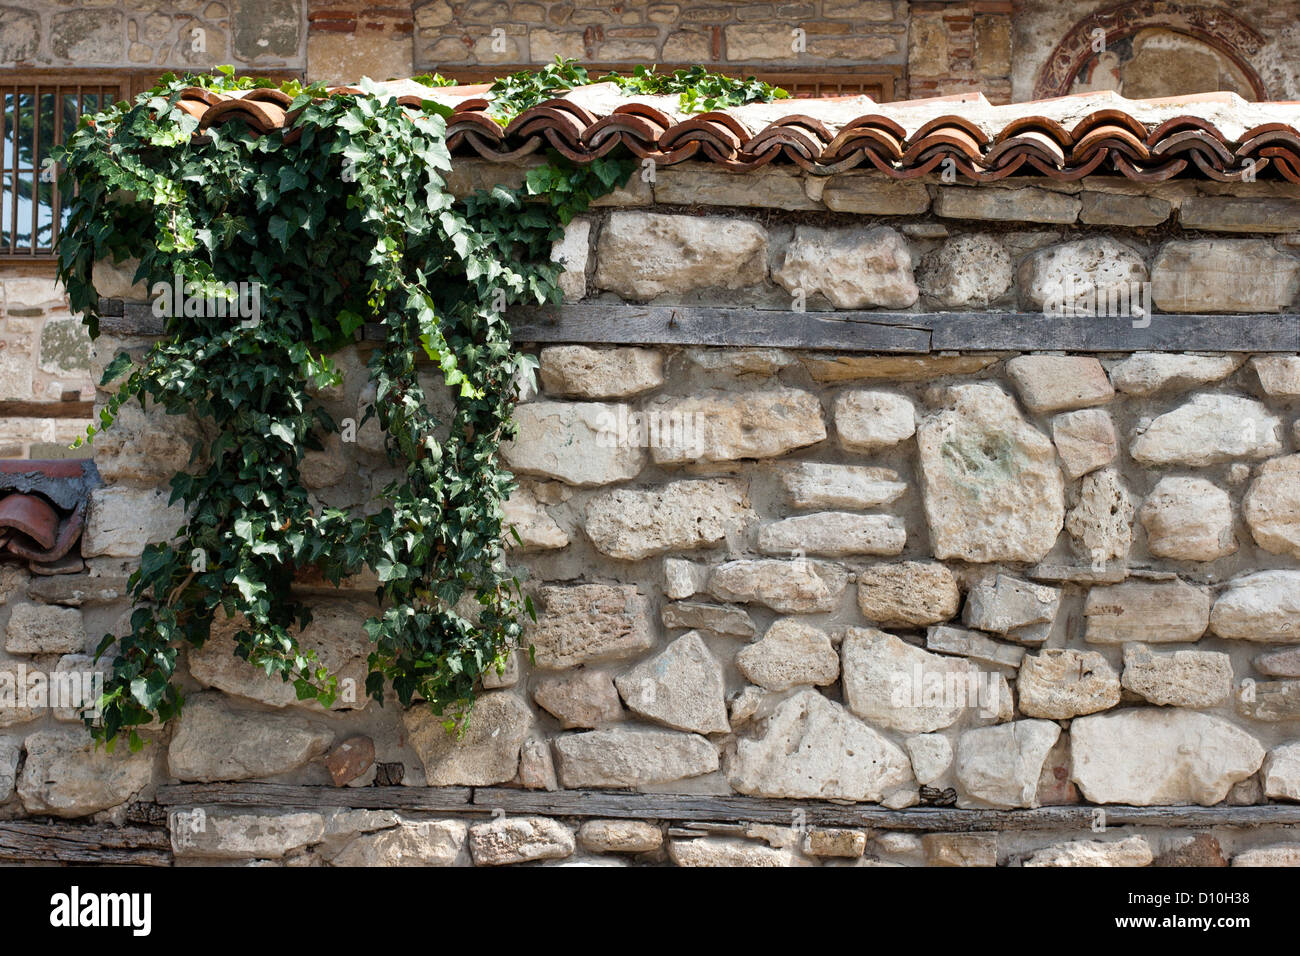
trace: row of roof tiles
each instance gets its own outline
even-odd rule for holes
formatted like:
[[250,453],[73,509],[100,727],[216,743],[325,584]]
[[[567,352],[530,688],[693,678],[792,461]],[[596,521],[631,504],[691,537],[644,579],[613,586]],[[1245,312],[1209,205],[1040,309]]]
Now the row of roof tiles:
[[[487,86],[432,88],[407,80],[380,85],[415,116],[427,98],[454,108],[447,122],[448,144],[453,153],[507,163],[549,147],[582,164],[622,148],[664,166],[699,159],[736,171],[747,171],[776,162],[789,162],[820,176],[857,168],[872,169],[901,180],[951,169],[977,183],[1019,174],[1074,180],[1090,174],[1119,174],[1138,181],[1159,182],[1181,174],[1228,182],[1274,175],[1300,184],[1300,103],[1251,103],[1230,92],[1154,100],[1128,100],[1111,92],[1091,93],[994,107],[980,93],[880,105],[862,96],[773,102],[693,115],[680,113],[676,96],[626,97],[610,82],[583,87],[522,112],[504,128],[491,117]],[[179,105],[200,121],[200,135],[213,125],[239,120],[261,133],[292,126],[297,117],[288,95],[272,89],[230,95],[192,87],[183,93]],[[330,93],[361,93],[356,87],[339,87]]]

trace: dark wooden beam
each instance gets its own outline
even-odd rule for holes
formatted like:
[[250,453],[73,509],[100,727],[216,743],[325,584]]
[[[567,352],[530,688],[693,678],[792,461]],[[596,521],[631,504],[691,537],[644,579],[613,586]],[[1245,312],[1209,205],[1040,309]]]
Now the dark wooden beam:
[[23,821],[0,821],[0,861],[26,863],[99,864],[153,866],[172,866],[172,855],[169,835],[165,829],[129,826],[84,825],[70,822],[50,823]]
[[[1062,350],[1080,352],[1179,351],[1300,352],[1300,314],[1154,315],[1144,327],[1127,317],[1059,316],[1020,312],[883,312],[861,311],[811,312],[699,306],[640,306],[615,303],[576,303],[557,306],[514,310],[510,315],[515,340],[522,343],[560,343],[774,347],[820,351],[916,354],[945,351],[1011,351]],[[101,330],[124,335],[161,335],[164,321],[153,316],[150,304],[104,300]],[[369,324],[362,332],[362,341],[380,341],[383,328]]]
[[43,402],[16,400],[0,400],[0,417],[72,419],[89,418],[93,416],[93,401],[65,401]]
[[1300,826],[1300,805],[1135,807],[1078,805],[1004,811],[1000,810],[921,807],[892,810],[869,804],[840,804],[823,801],[774,799],[742,796],[641,793],[621,791],[570,790],[551,792],[501,787],[408,788],[404,787],[331,788],[270,784],[243,783],[160,786],[156,802],[168,806],[218,805],[244,807],[340,807],[481,814],[486,817],[499,810],[509,814],[535,814],[582,818],[637,818],[689,822],[789,824],[798,819],[810,825],[867,827],[892,830],[961,832],[1003,830],[1090,829],[1097,811],[1103,811],[1106,826],[1137,825],[1169,827],[1250,826]]
[[291,806],[301,808],[334,807],[360,809],[422,810],[444,812],[471,811],[472,790],[467,787],[437,787],[433,788],[393,787],[333,788],[264,783],[214,783],[200,784],[165,785],[158,787],[155,799],[160,806],[185,806],[210,805],[259,807]]

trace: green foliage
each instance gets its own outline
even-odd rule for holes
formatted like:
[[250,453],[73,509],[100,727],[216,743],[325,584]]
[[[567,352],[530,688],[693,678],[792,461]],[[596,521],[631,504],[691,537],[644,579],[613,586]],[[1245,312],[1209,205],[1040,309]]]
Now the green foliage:
[[[706,112],[754,102],[769,102],[790,97],[788,92],[750,76],[742,80],[711,72],[699,65],[666,73],[658,73],[655,68],[639,65],[630,76],[610,73],[599,78],[598,82],[614,82],[625,95],[679,95],[679,109],[684,113]],[[591,83],[588,71],[574,60],[557,56],[555,62],[535,71],[522,71],[496,80],[489,90],[492,97],[490,115],[504,126],[522,112],[547,100],[563,95],[565,91]]]
[[417,75],[411,78],[414,82],[430,87],[438,87],[436,88],[458,86],[457,79],[444,77],[437,73]]
[[[104,637],[98,653],[114,652],[96,736],[131,740],[138,725],[175,716],[184,702],[174,679],[179,649],[203,646],[216,613],[238,616],[237,655],[327,706],[336,698],[336,680],[294,638],[311,613],[290,591],[296,571],[313,567],[334,584],[369,567],[377,577],[380,612],[365,625],[373,644],[366,692],[380,701],[388,684],[405,706],[419,696],[452,724],[464,724],[479,677],[520,643],[520,611],[530,611],[503,559],[502,508],[513,481],[497,460],[498,443],[514,434],[510,418],[520,376],[531,375],[531,360],[514,350],[501,305],[555,301],[559,266],[549,261],[550,247],[571,217],[631,174],[629,160],[604,160],[582,170],[555,164],[534,170],[524,191],[498,187],[456,202],[446,189],[445,108],[428,101],[417,119],[369,86],[366,95],[326,97],[323,87],[284,86],[294,97],[296,143],[281,130],[260,137],[238,122],[213,127],[195,142],[196,121],[175,105],[188,84],[228,91],[261,84],[224,73],[215,77],[164,77],[154,89],[82,122],[61,153],[64,195],[75,196],[58,251],[60,277],[93,335],[99,334],[93,262],[139,256],[138,281],[186,283],[186,292],[232,305],[239,283],[258,283],[259,316],[171,315],[164,336],[137,365],[123,352],[105,372],[104,383],[121,382],[98,427],[110,427],[123,403],[134,400],[209,421],[212,433],[194,453],[208,461],[171,479],[172,498],[188,509],[177,543],[149,546],[130,582],[135,608],[129,635]],[[377,416],[397,477],[362,514],[314,506],[301,480],[303,457],[339,428],[313,394],[341,378],[329,354],[354,340],[362,322],[381,324],[385,337],[368,364],[378,397],[365,417]],[[456,397],[450,415],[435,416],[419,374],[420,358],[427,358]]]
[[601,79],[616,82],[626,95],[664,95],[679,94],[680,109],[686,113],[714,111],[753,102],[769,102],[790,97],[788,92],[750,76],[742,80],[710,72],[700,65],[666,74],[657,73],[655,68],[639,65],[631,76],[608,75]]
[[522,71],[497,79],[490,87],[488,92],[492,99],[489,114],[503,126],[520,113],[538,104],[561,95],[566,91],[590,83],[588,71],[572,59],[564,59],[557,55],[555,62],[534,71]]

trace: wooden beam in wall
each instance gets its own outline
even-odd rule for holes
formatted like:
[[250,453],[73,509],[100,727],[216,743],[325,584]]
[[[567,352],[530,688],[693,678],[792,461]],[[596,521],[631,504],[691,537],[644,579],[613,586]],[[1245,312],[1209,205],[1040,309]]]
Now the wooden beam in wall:
[[[1019,312],[891,312],[857,311],[813,312],[695,306],[641,306],[620,304],[578,303],[511,312],[515,341],[533,343],[774,347],[820,351],[912,354],[952,351],[1066,351],[1091,353],[1153,351],[1300,352],[1300,314],[1154,314],[1147,323],[1129,317],[1059,316]],[[157,335],[163,332],[163,321],[153,316],[149,303],[103,302],[102,330],[119,335]],[[364,341],[380,341],[382,327],[368,324],[361,335]]]

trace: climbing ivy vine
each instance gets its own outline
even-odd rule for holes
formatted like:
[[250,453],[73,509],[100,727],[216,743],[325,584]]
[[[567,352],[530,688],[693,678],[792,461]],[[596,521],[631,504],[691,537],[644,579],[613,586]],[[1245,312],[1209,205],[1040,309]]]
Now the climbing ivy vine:
[[[94,338],[100,321],[92,266],[99,260],[140,259],[135,279],[182,308],[166,310],[164,334],[141,359],[123,351],[107,366],[101,385],[116,389],[87,437],[111,426],[126,401],[198,417],[209,430],[187,469],[171,478],[171,500],[187,513],[175,542],[149,545],[129,583],[135,605],[127,635],[105,635],[97,653],[113,655],[94,735],[139,747],[138,727],[177,716],[184,702],[175,674],[180,650],[205,644],[216,614],[236,619],[235,654],[274,677],[294,682],[298,698],[333,704],[337,680],[295,637],[312,616],[291,589],[295,576],[310,568],[335,584],[369,569],[378,580],[379,612],[364,625],[372,643],[366,692],[380,702],[390,685],[403,706],[421,698],[454,729],[469,717],[477,681],[521,643],[521,615],[533,611],[503,559],[502,506],[513,486],[496,452],[514,434],[510,412],[534,363],[513,347],[504,311],[513,304],[557,301],[559,266],[549,260],[552,246],[573,216],[626,180],[635,163],[608,157],[579,168],[557,157],[529,170],[524,187],[480,190],[458,202],[447,189],[446,107],[426,100],[415,117],[379,88],[363,83],[361,95],[328,95],[323,87],[282,84],[295,118],[288,128],[260,135],[239,121],[199,131],[197,121],[176,104],[189,85],[225,92],[269,84],[221,74],[163,78],[154,89],[82,121],[57,157],[70,212],[58,249],[60,278]],[[340,429],[317,396],[342,380],[331,354],[352,343],[367,322],[383,329],[367,367],[376,397],[365,418],[376,415],[396,477],[364,513],[314,506],[302,480],[303,457]],[[562,63],[531,82],[517,74],[493,88],[508,115],[587,77]],[[451,411],[437,412],[421,381],[421,368],[433,368],[455,397]],[[709,80],[709,94],[767,97],[768,91]],[[660,93],[676,87],[642,75]]]

